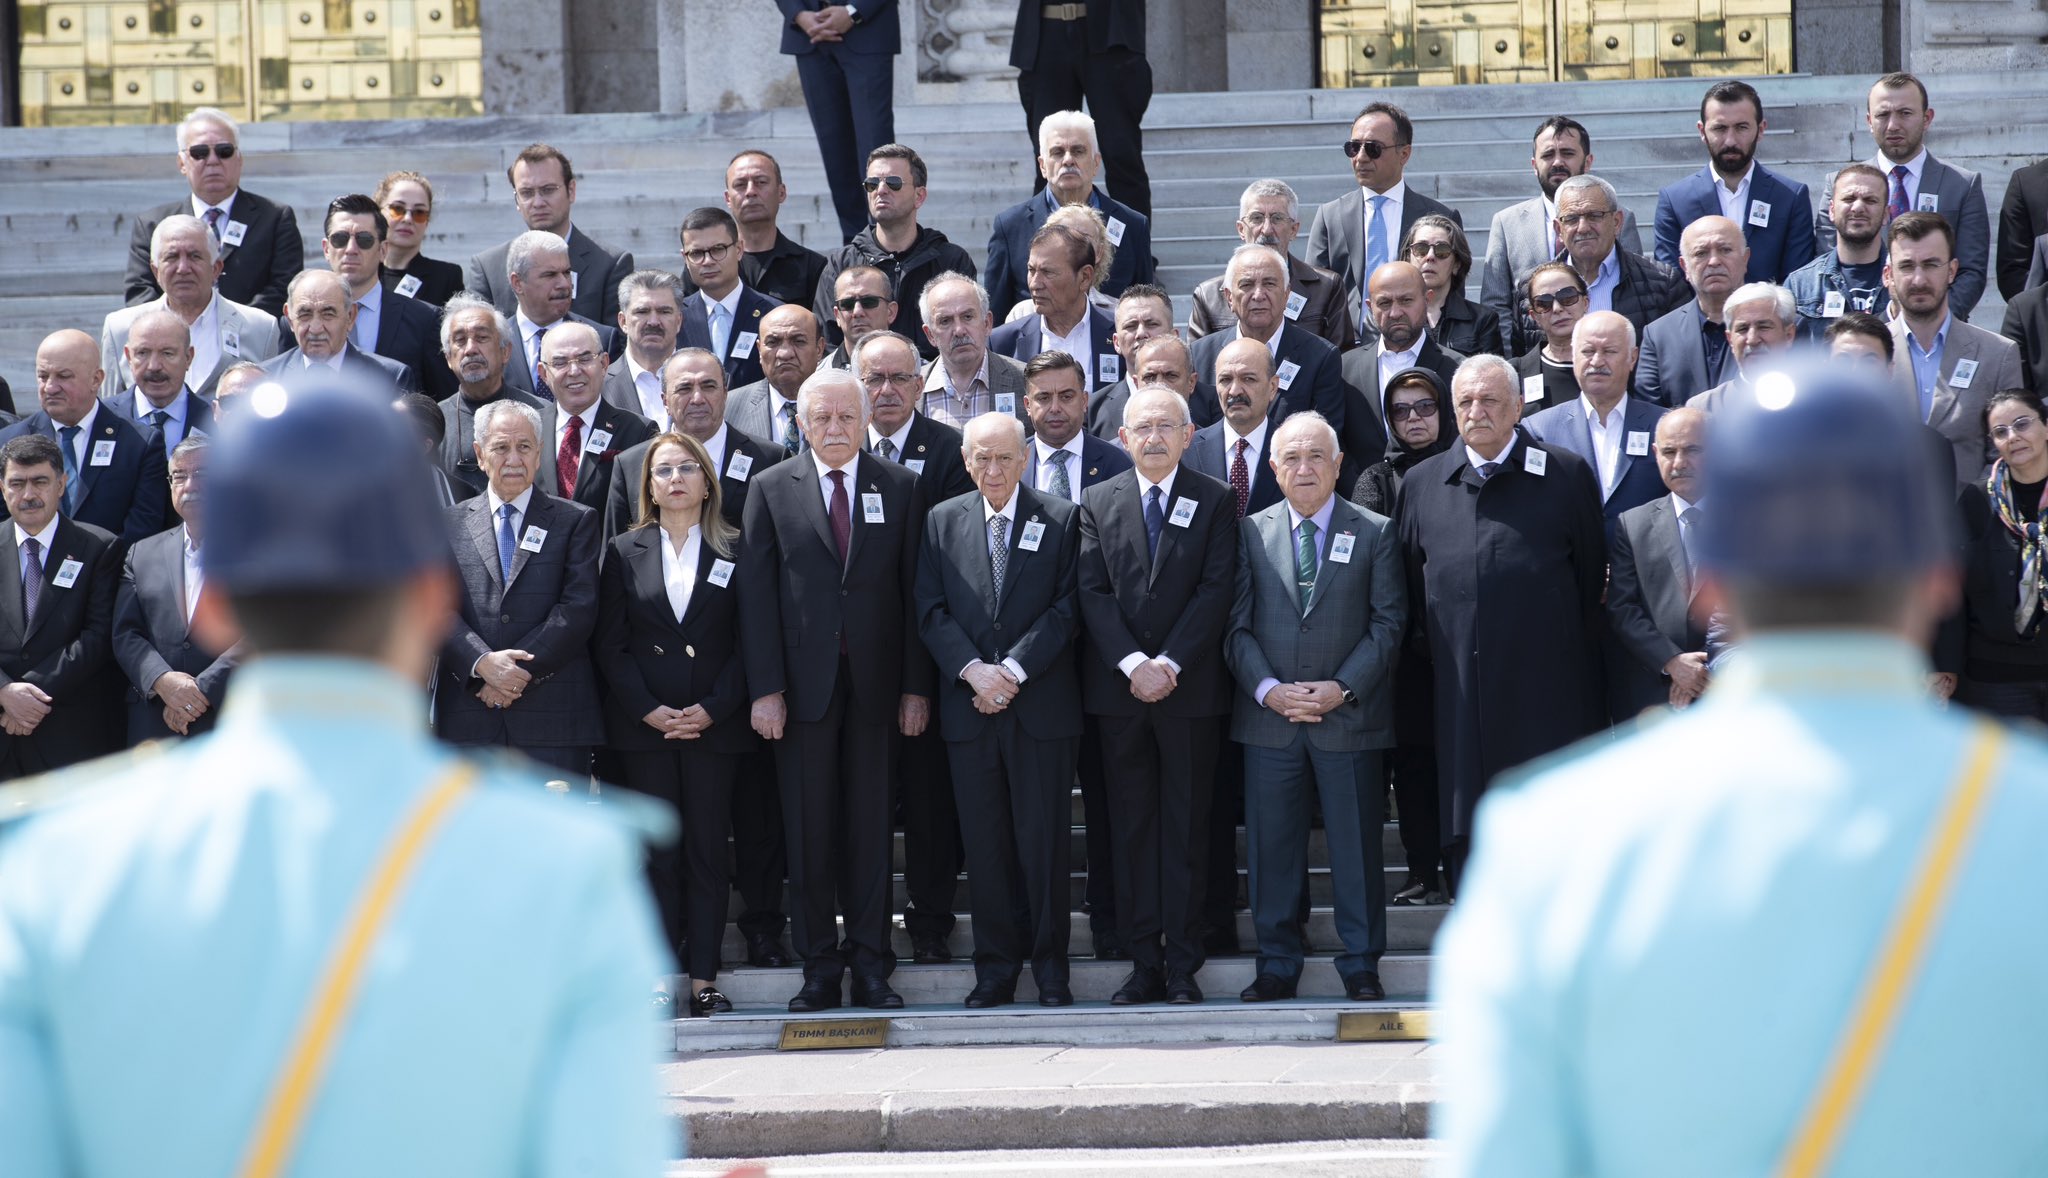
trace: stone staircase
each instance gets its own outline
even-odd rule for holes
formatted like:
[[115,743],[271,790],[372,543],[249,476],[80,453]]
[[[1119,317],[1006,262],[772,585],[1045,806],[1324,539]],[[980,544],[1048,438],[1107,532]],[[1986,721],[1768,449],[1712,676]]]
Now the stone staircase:
[[[1373,91],[1305,91],[1156,95],[1147,117],[1147,160],[1155,191],[1154,253],[1184,318],[1191,287],[1218,270],[1233,244],[1236,200],[1246,181],[1271,174],[1295,184],[1309,217],[1314,205],[1346,192],[1352,182],[1337,146],[1360,104],[1382,96],[1403,104],[1417,124],[1409,182],[1460,209],[1478,255],[1492,213],[1533,193],[1527,150],[1531,128],[1550,113],[1570,113],[1590,127],[1598,171],[1613,181],[1648,233],[1658,188],[1701,166],[1694,125],[1701,82],[1672,79]],[[741,147],[764,147],[781,159],[791,194],[781,222],[791,236],[821,249],[837,238],[810,126],[801,108],[750,112],[504,117],[453,120],[262,124],[244,128],[250,188],[294,205],[310,244],[326,201],[343,192],[369,190],[388,169],[424,170],[437,185],[437,208],[428,253],[460,262],[518,229],[503,168],[525,143],[543,139],[564,147],[579,170],[578,225],[645,264],[678,268],[676,227],[688,207],[718,203],[724,164]],[[92,331],[118,303],[131,215],[183,191],[172,162],[170,128],[0,129],[0,232],[10,248],[0,275],[0,378],[28,388],[34,346],[50,329],[76,325]],[[926,156],[933,180],[924,219],[979,256],[995,215],[1026,193],[1034,169],[1010,102],[899,108],[898,136]],[[1949,75],[1936,81],[1933,105],[1941,112],[1929,145],[1943,160],[1981,171],[1994,223],[2007,177],[2047,145],[2048,73],[2008,71]],[[1809,183],[1872,150],[1861,116],[1867,78],[1793,76],[1764,80],[1769,128],[1761,159]],[[1994,288],[1973,318],[1995,328],[2002,313]]]

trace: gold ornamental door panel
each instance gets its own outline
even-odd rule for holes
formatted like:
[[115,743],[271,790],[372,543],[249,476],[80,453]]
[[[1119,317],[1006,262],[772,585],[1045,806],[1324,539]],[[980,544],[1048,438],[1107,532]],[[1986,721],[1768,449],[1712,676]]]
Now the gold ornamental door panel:
[[480,0],[131,0],[115,3],[25,3],[20,4],[21,42],[20,88],[23,124],[67,126],[174,122],[197,106],[218,106],[245,120],[301,120],[454,116],[482,114]]

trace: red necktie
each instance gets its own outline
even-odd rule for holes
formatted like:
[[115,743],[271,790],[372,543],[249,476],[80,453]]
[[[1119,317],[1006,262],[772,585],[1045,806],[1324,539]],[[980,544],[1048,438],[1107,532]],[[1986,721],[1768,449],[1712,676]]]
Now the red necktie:
[[1237,514],[1238,518],[1243,518],[1247,511],[1250,490],[1248,466],[1245,455],[1249,443],[1240,437],[1235,444],[1235,452],[1229,475],[1229,481],[1235,495]]
[[557,474],[560,495],[566,498],[574,497],[581,449],[581,431],[582,423],[580,415],[570,415],[557,456]]

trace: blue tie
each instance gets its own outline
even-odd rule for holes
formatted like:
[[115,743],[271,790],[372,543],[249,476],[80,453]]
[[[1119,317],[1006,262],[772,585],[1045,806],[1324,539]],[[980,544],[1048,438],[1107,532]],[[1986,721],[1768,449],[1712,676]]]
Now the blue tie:
[[1148,555],[1155,556],[1164,525],[1164,515],[1161,504],[1162,495],[1161,488],[1155,485],[1148,490],[1144,510],[1144,515],[1148,544]]
[[503,582],[509,583],[516,545],[516,539],[513,528],[514,505],[507,503],[501,506],[499,510],[500,523],[497,536],[498,551],[501,568],[501,578]]
[[1388,238],[1381,212],[1387,198],[1382,195],[1373,195],[1367,198],[1370,206],[1367,221],[1367,248],[1364,272],[1361,276],[1361,322],[1372,322],[1366,314],[1369,307],[1369,281],[1374,272],[1389,260]]
[[83,485],[78,466],[74,444],[81,428],[74,425],[59,428],[60,444],[67,483],[62,505],[66,514],[74,514],[83,494]]

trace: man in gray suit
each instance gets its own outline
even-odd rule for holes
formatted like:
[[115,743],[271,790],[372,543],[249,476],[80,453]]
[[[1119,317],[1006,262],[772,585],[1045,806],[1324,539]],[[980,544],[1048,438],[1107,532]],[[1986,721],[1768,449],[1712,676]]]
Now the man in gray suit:
[[1985,406],[1992,393],[2025,386],[2019,349],[2011,340],[1960,321],[1951,311],[1950,295],[1960,267],[1953,253],[1956,236],[1945,218],[1931,212],[1913,212],[1893,219],[1887,229],[1888,251],[1885,280],[1900,314],[1892,321],[1896,376],[1914,400],[1920,419],[1950,440],[1955,452],[1957,478],[1966,483],[1979,482],[1993,455],[1986,431]]
[[[1277,179],[1267,178],[1253,181],[1240,196],[1240,214],[1235,226],[1242,243],[1264,245],[1279,250],[1287,257],[1289,285],[1287,318],[1344,351],[1355,345],[1354,309],[1339,276],[1310,265],[1291,255],[1291,245],[1300,232],[1298,197],[1292,187]],[[1187,331],[1191,339],[1234,326],[1235,317],[1224,292],[1221,274],[1196,285]]]
[[616,310],[603,322],[573,312],[572,308],[578,284],[568,245],[558,235],[542,230],[530,230],[509,242],[505,256],[506,280],[513,293],[511,351],[505,373],[506,383],[547,401],[554,399],[538,363],[546,332],[560,323],[581,322],[597,331],[603,352],[609,357],[624,352],[617,329],[609,324],[616,319]]
[[410,366],[374,353],[361,351],[348,343],[357,310],[341,277],[328,270],[306,270],[297,275],[288,286],[286,311],[299,345],[264,361],[263,367],[273,378],[289,382],[314,366],[325,366],[338,373],[353,374],[368,387],[381,388],[387,386],[397,395],[420,391],[418,377]]
[[239,360],[262,362],[277,354],[279,341],[277,318],[259,309],[233,302],[220,295],[215,285],[223,269],[213,237],[199,219],[188,214],[175,214],[160,221],[150,237],[151,270],[164,294],[153,300],[107,314],[100,340],[104,378],[100,393],[108,397],[134,383],[124,353],[130,331],[139,316],[155,310],[171,309],[189,326],[194,356],[186,378],[202,396],[210,394],[220,374]]
[[[1957,269],[1948,303],[1958,319],[1966,320],[1986,289],[1991,243],[1989,216],[1981,178],[1977,173],[1941,162],[1924,149],[1924,136],[1935,115],[1924,84],[1912,74],[1900,72],[1880,77],[1869,93],[1867,122],[1880,153],[1865,162],[1888,176],[1887,214],[1892,220],[1908,212],[1938,213],[1952,228]],[[1816,223],[1818,249],[1825,251],[1834,246],[1836,231],[1825,206]],[[1822,186],[1831,193],[1835,177],[1831,173]]]
[[796,455],[804,446],[796,417],[796,396],[801,386],[818,368],[825,352],[823,330],[814,312],[797,304],[783,304],[765,313],[760,320],[758,347],[765,373],[763,379],[730,391],[725,405],[724,420],[745,434],[779,443],[785,455]]
[[1320,207],[1311,226],[1307,261],[1312,266],[1338,274],[1344,281],[1354,321],[1361,324],[1370,321],[1364,301],[1369,277],[1381,265],[1399,258],[1400,245],[1414,221],[1425,214],[1443,214],[1462,227],[1461,213],[1408,187],[1403,176],[1412,152],[1413,126],[1404,110],[1387,102],[1372,102],[1355,119],[1344,149],[1359,187]]
[[1259,953],[1256,977],[1240,999],[1257,1003],[1295,997],[1306,950],[1297,920],[1314,792],[1324,815],[1341,952],[1335,962],[1349,1000],[1383,999],[1377,966],[1386,944],[1381,751],[1394,743],[1390,681],[1407,614],[1405,575],[1390,521],[1334,494],[1341,456],[1336,431],[1318,413],[1307,411],[1290,416],[1274,431],[1272,466],[1287,500],[1240,522],[1237,585],[1224,654],[1239,687],[1231,721],[1231,736],[1245,746],[1246,816],[1252,863],[1250,890]]
[[[1555,193],[1562,181],[1587,173],[1595,162],[1585,126],[1566,116],[1552,116],[1539,125],[1533,141],[1531,162],[1541,194],[1497,212],[1491,220],[1483,269],[1481,302],[1499,314],[1504,345],[1512,345],[1517,318],[1516,293],[1535,267],[1558,257],[1562,248],[1553,226]],[[1624,249],[1641,254],[1641,238],[1632,213],[1625,211],[1619,239]]]
[[624,338],[624,354],[615,358],[605,374],[602,398],[618,408],[650,420],[661,430],[669,428],[661,371],[676,349],[682,318],[682,295],[676,275],[661,270],[646,269],[633,272],[620,284],[618,325]]
[[1708,682],[1704,616],[1696,616],[1691,604],[1695,588],[1693,548],[1702,519],[1706,414],[1682,407],[1658,420],[1653,444],[1658,469],[1668,494],[1622,513],[1610,544],[1608,588],[1605,603],[1612,636],[1623,657],[1610,659],[1608,687],[1611,713],[1624,719],[1650,708],[1687,706],[1703,692]]
[[1665,406],[1682,405],[1693,396],[1722,383],[1730,366],[1728,336],[1722,320],[1725,299],[1743,280],[1750,253],[1740,227],[1726,217],[1714,215],[1699,218],[1686,227],[1681,235],[1680,261],[1695,298],[1652,322],[1641,330],[1641,347],[1633,392],[1644,399]]
[[959,430],[982,412],[1004,412],[1025,420],[1024,403],[1026,388],[1023,363],[989,349],[989,338],[994,325],[987,294],[979,282],[966,274],[950,271],[934,277],[918,295],[924,335],[939,355],[925,367],[922,397],[917,407],[925,416]]
[[[556,148],[538,142],[522,150],[507,171],[515,203],[529,231],[546,231],[565,240],[574,277],[572,283],[573,311],[584,318],[607,325],[615,322],[619,309],[618,285],[635,269],[631,252],[614,251],[571,225],[571,214],[576,196],[576,179],[569,159]],[[475,254],[467,264],[466,287],[486,298],[509,316],[519,303],[509,278],[507,261],[510,242]]]

